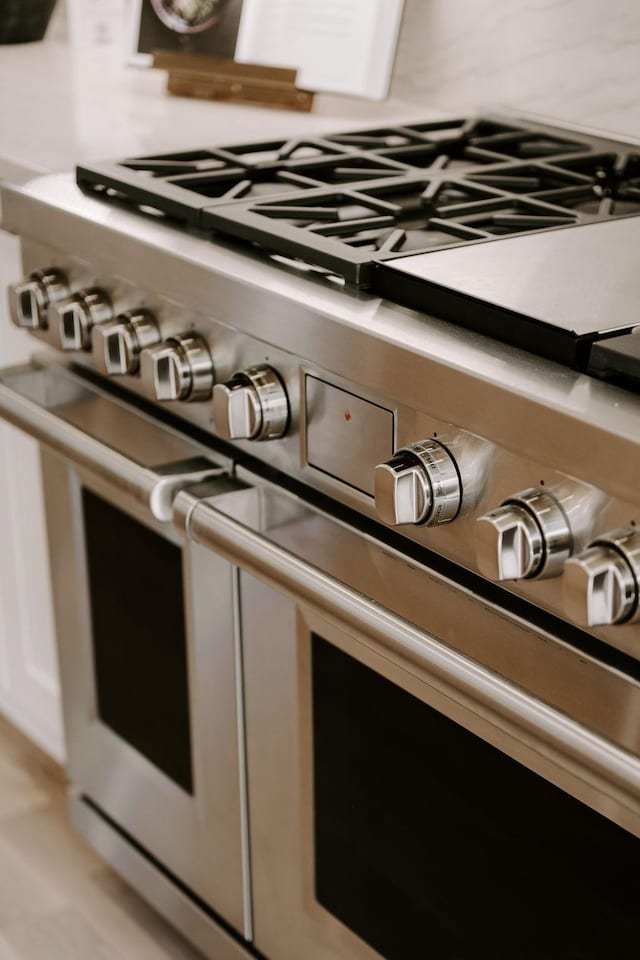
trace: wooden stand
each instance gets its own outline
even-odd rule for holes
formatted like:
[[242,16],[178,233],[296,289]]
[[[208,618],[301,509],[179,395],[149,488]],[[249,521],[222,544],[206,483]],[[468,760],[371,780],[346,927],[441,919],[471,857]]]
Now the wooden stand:
[[174,95],[243,103],[250,103],[280,108],[310,111],[313,105],[314,93],[296,88],[296,70],[239,63],[231,59],[156,50],[153,55],[153,67],[169,71],[167,91]]

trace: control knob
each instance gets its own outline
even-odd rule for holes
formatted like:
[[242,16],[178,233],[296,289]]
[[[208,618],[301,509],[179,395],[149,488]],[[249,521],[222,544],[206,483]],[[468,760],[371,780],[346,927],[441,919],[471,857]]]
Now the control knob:
[[618,529],[596,539],[583,551],[566,562],[563,580],[564,607],[567,614],[574,622],[586,626],[609,625],[632,622],[640,618],[640,611],[638,606],[640,575],[640,534],[630,529]]
[[479,570],[491,580],[501,581],[552,577],[561,573],[565,560],[572,554],[573,540],[570,526],[562,507],[553,495],[539,487],[525,490],[504,501],[501,506],[478,519],[476,530],[476,551]]
[[10,314],[13,321],[18,327],[31,330],[47,329],[47,310],[50,304],[68,297],[70,292],[66,275],[57,268],[49,268],[32,272],[29,277],[9,287],[9,300]]
[[453,521],[459,513],[462,501],[462,485],[456,462],[447,448],[433,438],[403,447],[395,453],[393,458],[375,468],[374,484],[376,512],[381,520],[390,525],[415,524],[435,526]]
[[152,313],[144,309],[123,312],[114,319],[102,324],[93,331],[93,350],[96,366],[103,372],[110,375],[134,374],[138,371],[140,362],[139,358],[142,350],[160,342],[161,336],[158,325]]
[[283,383],[277,372],[269,365],[257,365],[237,373],[226,383],[216,384],[213,391],[213,421],[218,434],[227,439],[271,440],[285,435],[289,422],[289,400]]
[[206,341],[195,332],[176,336],[141,351],[139,358],[141,377],[149,395],[154,399],[161,401],[187,400],[192,401],[205,400],[210,397],[214,379],[214,371],[213,362]]
[[77,291],[73,296],[50,305],[48,311],[48,323],[56,331],[59,344],[62,350],[88,350],[91,345],[91,334],[95,325],[111,320],[113,313],[112,304],[107,294],[100,287]]

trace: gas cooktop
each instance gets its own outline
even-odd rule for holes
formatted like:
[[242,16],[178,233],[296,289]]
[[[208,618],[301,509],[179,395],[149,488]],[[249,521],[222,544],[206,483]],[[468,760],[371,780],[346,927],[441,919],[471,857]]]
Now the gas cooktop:
[[[586,244],[591,267],[583,273],[586,286],[606,283],[614,291],[619,278],[618,248],[627,241],[617,229],[594,231],[594,226],[631,220],[640,225],[640,147],[597,136],[537,123],[522,123],[491,116],[468,119],[451,119],[308,138],[209,148],[78,166],[77,182],[84,191],[148,215],[164,218],[213,240],[223,237],[248,243],[266,253],[378,293],[394,301],[465,325],[536,353],[610,379],[621,376],[627,386],[640,382],[639,361],[623,347],[590,359],[591,343],[606,337],[625,335],[635,326],[629,313],[622,320],[609,302],[610,312],[573,322],[572,309],[559,318],[551,291],[547,303],[520,295],[510,303],[511,289],[523,271],[529,275],[528,290],[566,286]],[[490,285],[481,280],[485,267],[491,274]],[[471,275],[479,282],[464,285]]]

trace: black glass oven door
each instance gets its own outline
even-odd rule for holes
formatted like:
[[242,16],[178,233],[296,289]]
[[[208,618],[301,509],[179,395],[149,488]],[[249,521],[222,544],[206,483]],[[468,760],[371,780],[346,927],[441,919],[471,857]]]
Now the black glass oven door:
[[[637,878],[640,874],[640,840],[534,770],[545,764],[515,740],[511,732],[493,730],[480,709],[474,718],[413,669],[405,669],[390,650],[384,651],[372,640],[243,574],[241,584],[246,689],[256,946],[267,955],[314,960],[423,960],[430,957],[446,960],[590,960],[635,955],[637,935]],[[550,776],[562,780],[566,773],[547,766]]]
[[68,753],[68,771],[75,790],[167,872],[243,934],[250,930],[239,737],[236,573],[231,565],[215,554],[183,540],[171,523],[156,519],[138,501],[87,472],[43,451],[42,457]]
[[[581,656],[559,640],[499,608],[356,529],[266,485],[242,486],[213,502],[178,495],[190,536],[238,565],[245,696],[255,942],[260,953],[283,960],[424,960],[469,960],[523,957],[529,960],[591,960],[631,955],[635,948],[636,882],[640,865],[640,768],[636,719],[640,689],[634,680]],[[591,715],[580,702],[589,689],[594,694]],[[503,669],[478,662],[482,655]]]
[[313,796],[316,897],[319,903],[388,960],[419,960],[430,956],[445,960],[596,960],[633,955],[637,938],[637,879],[640,874],[639,840],[314,633],[312,637]]

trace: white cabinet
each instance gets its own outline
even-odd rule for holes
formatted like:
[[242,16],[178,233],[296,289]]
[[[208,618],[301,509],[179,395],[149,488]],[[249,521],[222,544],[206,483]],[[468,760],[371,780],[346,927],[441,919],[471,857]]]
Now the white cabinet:
[[[4,423],[0,423],[0,710],[12,721],[56,759],[63,760],[64,745],[43,500],[37,443]],[[11,325],[7,313],[6,287],[21,276],[19,239],[0,230],[0,366],[25,362],[33,350],[34,340]]]

